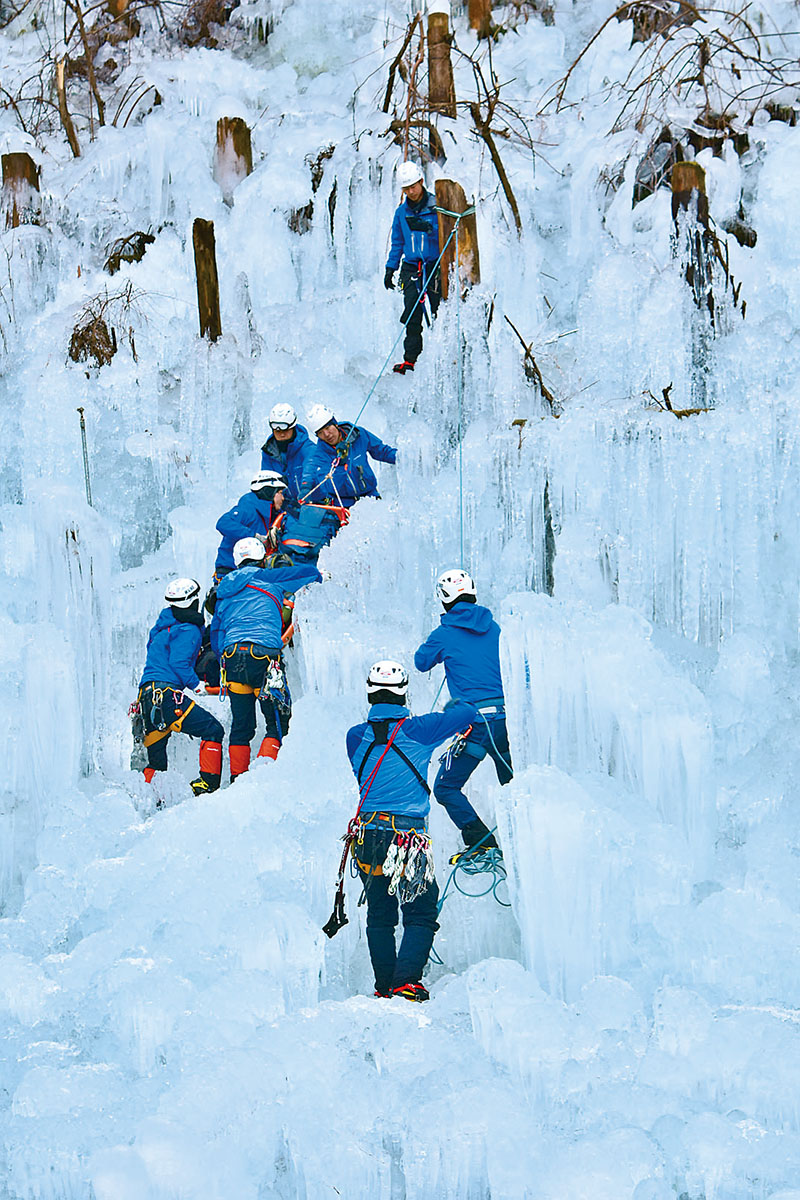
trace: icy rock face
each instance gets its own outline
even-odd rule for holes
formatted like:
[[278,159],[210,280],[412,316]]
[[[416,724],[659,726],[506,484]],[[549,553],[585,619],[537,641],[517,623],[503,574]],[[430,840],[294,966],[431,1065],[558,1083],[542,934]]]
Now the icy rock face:
[[[496,70],[514,83],[542,154],[502,141],[524,228],[520,242],[492,169],[463,123],[446,123],[446,173],[477,198],[483,284],[442,309],[413,377],[376,376],[400,354],[399,298],[380,289],[401,153],[381,108],[388,60],[407,26],[405,10],[259,1],[236,10],[251,46],[174,52],[146,36],[131,45],[120,88],[142,74],[163,101],[99,132],[73,163],[56,133],[42,162],[48,224],[2,234],[2,520],[4,685],[0,958],[2,1181],[14,1200],[309,1200],[333,1194],[401,1200],[795,1200],[800,1174],[797,815],[798,489],[796,215],[788,201],[799,133],[777,122],[753,122],[750,160],[703,155],[716,220],[736,212],[745,175],[760,239],[754,251],[730,251],[749,304],[746,322],[723,300],[706,383],[717,409],[682,419],[654,408],[670,380],[675,407],[688,404],[697,316],[685,285],[666,189],[632,207],[635,170],[651,131],[610,127],[605,80],[623,79],[633,59],[629,23],[612,22],[578,65],[573,85],[592,94],[551,117],[538,115],[539,98],[609,14],[596,3],[529,20],[492,46]],[[128,771],[127,703],[134,697],[147,635],[171,575],[211,578],[218,516],[248,487],[274,402],[327,403],[349,420],[371,396],[360,423],[399,449],[397,467],[379,467],[380,501],[364,501],[320,562],[333,578],[298,595],[296,647],[288,666],[296,713],[282,755],[212,798],[191,799],[197,744],[173,738],[169,772],[151,788]],[[498,829],[510,877],[493,898],[447,893],[427,1007],[373,1000],[359,887],[348,884],[349,925],[331,942],[323,937],[342,834],[358,802],[343,735],[364,713],[364,674],[376,658],[405,660],[440,618],[432,587],[440,570],[464,562],[500,623],[515,781],[502,791],[484,763],[467,789],[480,815]],[[198,340],[191,226],[197,215],[214,220],[224,336],[214,345]],[[120,349],[103,368],[66,361],[70,334],[87,301],[114,293]],[[212,170],[216,119],[237,114],[253,128],[254,168],[226,206]],[[138,227],[158,234],[142,261],[105,274],[107,244]],[[504,316],[522,331],[558,399],[559,419],[519,368],[522,351]],[[459,836],[436,805],[430,821],[442,886]],[[440,669],[410,681],[415,712],[434,706]],[[85,407],[94,512],[86,508],[77,406]],[[472,95],[472,65],[456,57],[457,95]],[[3,34],[12,77],[26,56]],[[4,147],[20,133],[2,110]],[[453,5],[458,46],[472,38]]]

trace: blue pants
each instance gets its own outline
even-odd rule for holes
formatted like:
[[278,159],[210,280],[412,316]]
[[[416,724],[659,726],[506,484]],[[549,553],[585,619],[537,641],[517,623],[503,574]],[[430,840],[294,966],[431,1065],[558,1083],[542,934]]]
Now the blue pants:
[[482,721],[475,725],[458,756],[452,758],[448,768],[444,761],[444,755],[433,786],[434,797],[446,810],[451,819],[460,830],[479,818],[461,789],[482,760],[488,755],[493,759],[499,783],[505,786],[513,777],[513,773],[505,717],[488,718],[488,726]]
[[[438,888],[435,879],[422,894],[409,903],[399,904],[397,896],[388,894],[388,879],[370,872],[382,865],[396,830],[416,828],[421,831],[425,825],[425,820],[394,816],[394,830],[390,822],[377,819],[366,827],[363,844],[354,847],[360,876],[364,884],[367,904],[367,938],[377,991],[384,994],[407,983],[420,981],[431,950],[435,933],[439,927],[437,921]],[[403,932],[399,953],[396,948],[395,933],[400,907],[403,915]]]
[[[232,655],[223,654],[227,684],[238,683],[260,690],[264,684],[269,660],[281,659],[281,649],[263,647],[256,644],[241,643]],[[256,708],[257,692],[252,691],[243,693],[230,689],[227,694],[231,704],[232,724],[229,741],[232,746],[248,746],[256,733]],[[266,722],[266,736],[281,741],[287,732],[291,715],[291,700],[287,685],[285,692],[289,711],[281,711],[271,698],[257,699]]]
[[[168,685],[154,685],[162,690],[162,699],[154,712],[153,693],[153,684],[145,684],[140,691],[140,700],[146,736],[156,730],[159,724],[170,725],[189,708],[191,701],[185,697],[180,689],[175,690]],[[195,703],[182,721],[180,732],[189,736],[220,744],[224,736],[223,726],[214,716]],[[147,746],[148,766],[157,771],[168,770],[167,747],[170,733]]]

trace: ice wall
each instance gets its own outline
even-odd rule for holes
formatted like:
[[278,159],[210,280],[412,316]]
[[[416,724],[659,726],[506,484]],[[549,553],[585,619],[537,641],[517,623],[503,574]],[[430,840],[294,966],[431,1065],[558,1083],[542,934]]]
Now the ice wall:
[[[601,89],[630,66],[629,26],[612,23],[580,66],[585,103],[541,119],[537,100],[608,12],[557,8],[553,27],[532,16],[493,48],[495,63],[542,143],[534,158],[511,140],[501,146],[523,219],[520,243],[490,162],[461,123],[443,122],[448,162],[429,171],[458,179],[477,200],[484,284],[442,310],[414,376],[380,378],[362,423],[399,448],[397,468],[380,468],[381,502],[364,501],[321,561],[333,578],[301,593],[290,676],[297,707],[282,756],[209,800],[186,797],[197,746],[179,741],[156,793],[128,771],[127,711],[166,580],[178,573],[210,578],[216,517],[246,489],[274,402],[330,402],[342,419],[356,416],[397,336],[398,297],[380,289],[400,155],[381,107],[387,61],[405,31],[405,12],[298,1],[242,7],[247,46],[186,52],[146,41],[127,48],[121,86],[142,71],[163,103],[100,135],[74,163],[56,137],[42,160],[47,226],[3,234],[13,297],[1,278],[4,405],[2,552],[7,685],[0,707],[5,744],[0,999],[7,1053],[0,1065],[2,1185],[9,1197],[134,1200],[326,1197],[665,1200],[792,1200],[800,1184],[798,1120],[796,718],[798,621],[796,347],[791,265],[800,253],[785,186],[800,134],[771,120],[754,123],[750,160],[704,154],[713,213],[722,221],[748,186],[760,242],[731,256],[749,303],[747,321],[723,306],[712,356],[714,411],[680,419],[651,405],[670,381],[676,406],[692,395],[692,309],[663,191],[632,208],[634,167],[647,133],[608,130]],[[439,617],[431,586],[440,570],[459,561],[462,541],[482,599],[500,617],[515,781],[502,791],[487,764],[470,781],[472,802],[499,831],[508,864],[507,910],[490,899],[448,894],[427,1008],[373,1002],[358,892],[350,884],[350,925],[331,943],[324,939],[340,837],[355,804],[343,733],[363,712],[363,674],[376,657],[409,658]],[[65,360],[72,326],[89,297],[131,285],[117,357],[102,370]],[[197,339],[190,224],[196,215],[215,220],[224,335],[214,347]],[[253,128],[254,170],[226,206],[211,174],[217,116],[242,115]],[[110,278],[101,270],[107,242],[138,227],[158,235],[143,259]],[[525,376],[507,315],[524,334],[561,405],[557,419]],[[77,405],[86,407],[95,512],[84,505]],[[457,835],[438,809],[431,822],[442,884]],[[414,709],[430,709],[442,676],[411,677]],[[472,66],[457,57],[456,89],[470,96]],[[314,204],[307,232],[291,232],[293,211]],[[457,43],[475,47],[459,10]]]

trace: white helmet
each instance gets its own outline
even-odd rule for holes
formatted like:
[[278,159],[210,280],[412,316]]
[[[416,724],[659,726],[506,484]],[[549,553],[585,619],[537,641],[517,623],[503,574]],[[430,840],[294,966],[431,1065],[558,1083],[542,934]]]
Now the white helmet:
[[397,171],[397,180],[401,188],[404,189],[413,185],[418,182],[424,182],[424,176],[422,171],[418,164],[409,160],[400,164]]
[[401,698],[405,698],[408,686],[408,675],[402,665],[394,661],[388,660],[382,660],[372,665],[367,678],[367,692],[369,697],[378,691],[388,691]]
[[247,537],[235,542],[233,549],[233,557],[236,568],[240,566],[245,562],[251,562],[255,565],[262,564],[267,554],[267,549],[263,542],[254,537]]
[[170,606],[178,608],[190,608],[199,599],[200,591],[200,585],[196,580],[182,577],[172,580],[167,587],[165,594],[165,599]]
[[447,605],[452,604],[455,600],[466,597],[476,600],[477,596],[476,587],[473,578],[462,569],[451,569],[441,574],[436,583],[436,594],[443,604]]
[[280,473],[273,470],[261,470],[252,478],[250,486],[251,491],[258,492],[262,489],[267,488],[272,488],[276,492],[284,489],[288,486],[286,480]]
[[292,406],[287,403],[277,403],[271,410],[269,416],[269,424],[274,429],[276,428],[281,430],[293,428],[296,424],[297,420],[297,415]]
[[312,406],[308,414],[307,418],[311,431],[316,434],[327,425],[331,423],[335,423],[335,417],[333,411],[325,405],[319,403]]

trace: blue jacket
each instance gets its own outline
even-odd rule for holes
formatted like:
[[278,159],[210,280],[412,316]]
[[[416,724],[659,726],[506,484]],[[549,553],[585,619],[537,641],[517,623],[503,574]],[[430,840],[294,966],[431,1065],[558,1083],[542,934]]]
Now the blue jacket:
[[163,609],[151,630],[148,638],[146,661],[139,687],[148,682],[166,683],[178,689],[186,688],[195,689],[200,682],[195,670],[195,664],[201,644],[204,626],[202,618],[196,622],[177,620],[171,608]]
[[432,632],[415,653],[414,664],[419,671],[429,671],[436,663],[444,662],[447,683],[451,698],[468,700],[475,705],[493,700],[503,702],[503,691],[499,657],[500,628],[487,607],[461,602],[440,616],[440,626]]
[[234,507],[220,517],[216,525],[217,531],[223,535],[218,549],[215,568],[222,567],[230,570],[234,568],[233,547],[238,540],[258,534],[267,534],[273,521],[278,515],[271,502],[260,500],[251,490],[242,496]]
[[[401,257],[409,264],[415,264],[421,261],[430,266],[436,262],[440,254],[438,230],[438,217],[434,207],[434,202],[428,192],[424,191],[420,202],[415,206],[406,198],[398,207],[395,212],[392,225],[390,250],[386,265],[387,269],[395,270],[399,266]],[[408,217],[425,221],[429,226],[429,231],[425,232],[408,229]]]
[[[367,460],[368,456],[376,460],[394,464],[396,460],[397,450],[383,443],[375,435],[360,427],[353,427],[350,422],[338,422],[339,427],[345,438],[334,448],[319,439],[307,461],[302,484],[302,495],[308,495],[309,502],[320,503],[326,500],[338,503],[337,496],[345,507],[350,507],[362,496],[379,496],[376,477]],[[330,479],[326,479],[336,458],[340,459]],[[354,435],[348,448],[344,450],[345,442],[352,430]]]
[[[350,728],[346,736],[346,747],[356,779],[365,757],[369,753],[360,781],[362,793],[385,748],[380,745],[369,751],[375,740],[375,722],[388,721],[387,734],[389,738],[399,719],[406,718],[393,743],[412,763],[424,779],[434,750],[448,738],[480,718],[471,705],[459,703],[445,712],[411,717],[407,708],[392,704],[376,704],[371,706],[368,720]],[[430,808],[429,795],[406,762],[391,747],[385,755],[364,800],[363,812],[384,811],[396,814],[426,817]]]
[[288,482],[287,493],[296,499],[299,497],[305,461],[313,451],[314,446],[304,426],[296,425],[293,440],[286,442],[278,442],[273,433],[262,447],[261,469],[279,471]]
[[243,566],[224,576],[217,588],[217,600],[210,631],[212,649],[219,659],[225,648],[238,642],[251,642],[273,648],[281,647],[282,621],[282,609],[284,597],[309,583],[321,581],[322,577],[316,567],[308,565],[268,569],[251,566]]

